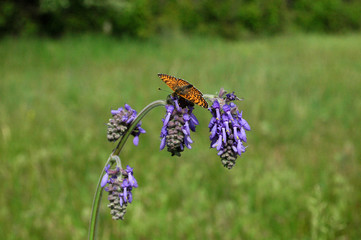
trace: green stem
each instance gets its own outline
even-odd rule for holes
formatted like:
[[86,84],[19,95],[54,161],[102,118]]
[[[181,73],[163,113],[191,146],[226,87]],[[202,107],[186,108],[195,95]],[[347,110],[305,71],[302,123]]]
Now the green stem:
[[113,165],[115,161],[112,156],[113,155],[110,155],[100,175],[97,186],[93,201],[91,219],[90,218],[89,234],[88,239],[91,240],[95,239],[96,237],[97,220],[98,218],[99,208],[101,200],[103,189],[101,186],[101,182],[102,178],[105,173],[105,168],[108,164]]
[[105,172],[105,167],[109,164],[113,165],[117,158],[119,159],[119,155],[127,140],[129,136],[136,126],[141,119],[151,110],[156,107],[163,106],[167,103],[163,100],[158,100],[151,103],[144,108],[137,116],[120,140],[117,146],[109,157],[100,175],[97,186],[93,201],[92,209],[89,228],[89,234],[88,239],[91,240],[97,239],[96,238],[97,222],[99,214],[99,210],[103,189],[101,186],[101,181]]

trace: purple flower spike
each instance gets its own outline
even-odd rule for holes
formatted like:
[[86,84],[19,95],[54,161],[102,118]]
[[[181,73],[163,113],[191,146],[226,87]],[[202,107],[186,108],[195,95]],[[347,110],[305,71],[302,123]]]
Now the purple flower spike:
[[[107,130],[107,137],[109,141],[116,141],[126,133],[129,128],[133,123],[138,113],[127,104],[126,103],[123,109],[122,107],[115,110],[111,110],[111,114],[113,115],[113,118],[109,119],[109,123],[107,125],[108,129]],[[139,122],[131,133],[135,138],[133,141],[134,144],[137,145],[139,144],[139,136],[141,133],[145,133],[145,130],[141,128],[141,122]]]
[[160,146],[160,150],[164,149],[166,145],[168,150],[173,156],[175,155],[180,156],[185,146],[190,149],[192,141],[190,137],[190,132],[195,131],[195,127],[198,123],[197,119],[192,112],[193,111],[193,107],[190,102],[176,95],[170,97],[167,102],[168,103],[165,107],[167,112],[163,121],[163,125],[160,136],[161,140]]
[[239,112],[237,105],[232,101],[240,100],[233,92],[225,95],[225,91],[221,89],[219,97],[214,99],[213,103],[209,109],[212,115],[209,125],[211,145],[212,148],[216,148],[221,159],[222,164],[230,170],[235,164],[237,156],[242,154],[246,149],[242,144],[247,141],[247,139],[245,130],[249,131],[250,127],[247,122],[247,121],[242,118],[242,112]]
[[109,185],[103,189],[109,193],[108,198],[109,202],[108,206],[111,210],[110,212],[113,217],[112,218],[116,220],[122,219],[123,220],[127,205],[132,202],[133,198],[133,194],[132,192],[133,188],[137,188],[138,184],[136,180],[133,175],[133,169],[129,166],[125,169],[120,169],[118,166],[114,169],[110,169],[110,164],[105,168],[106,174],[109,177],[107,182],[104,177],[103,175],[102,184],[103,186],[103,180]]

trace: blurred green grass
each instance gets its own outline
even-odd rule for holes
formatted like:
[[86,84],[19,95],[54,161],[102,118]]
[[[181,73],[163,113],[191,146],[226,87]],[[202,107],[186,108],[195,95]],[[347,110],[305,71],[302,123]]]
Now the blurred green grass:
[[360,127],[361,113],[361,34],[341,36],[303,35],[234,42],[212,39],[179,37],[146,41],[118,40],[101,36],[72,36],[60,40],[7,38],[0,41],[0,186],[1,190],[0,231],[5,239],[86,239],[93,195],[100,171],[114,146],[106,141],[106,123],[110,115],[109,111],[127,103],[139,110],[151,101],[164,98],[168,94],[156,88],[168,89],[156,76],[158,72],[171,74],[191,82],[205,93],[216,93],[221,86],[246,99],[238,104],[253,129],[248,134],[248,149],[231,171],[223,168],[214,149],[209,149],[207,125],[211,115],[205,110],[198,107],[195,112],[201,124],[193,136],[193,148],[184,152],[181,158],[172,157],[165,151],[159,152],[159,133],[164,110],[160,108],[150,113],[142,122],[147,134],[141,136],[139,147],[134,147],[129,140],[121,155],[123,162],[135,168],[135,175],[140,186],[134,193],[134,201],[128,208],[125,222],[111,221],[104,196],[99,225],[99,238],[150,239],[359,239],[361,235]]

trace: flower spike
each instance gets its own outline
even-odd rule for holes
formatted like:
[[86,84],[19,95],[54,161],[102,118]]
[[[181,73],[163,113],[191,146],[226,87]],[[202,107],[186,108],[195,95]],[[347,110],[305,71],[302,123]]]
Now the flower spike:
[[250,131],[251,129],[247,121],[242,116],[242,112],[240,113],[237,106],[233,101],[240,100],[233,92],[228,94],[222,89],[221,89],[218,97],[213,99],[213,103],[210,108],[210,111],[212,115],[209,125],[211,145],[212,148],[216,148],[221,159],[222,164],[227,168],[230,169],[234,166],[238,155],[240,156],[246,149],[243,145],[243,143],[247,142],[246,131]]

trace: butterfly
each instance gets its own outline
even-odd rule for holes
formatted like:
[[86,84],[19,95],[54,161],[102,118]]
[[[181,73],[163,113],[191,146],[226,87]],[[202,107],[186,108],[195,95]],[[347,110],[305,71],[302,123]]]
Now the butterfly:
[[208,108],[208,104],[204,98],[202,93],[190,83],[182,79],[178,78],[165,74],[158,74],[158,77],[166,83],[174,92],[176,94],[188,100],[189,101],[194,103],[202,107],[207,108]]

